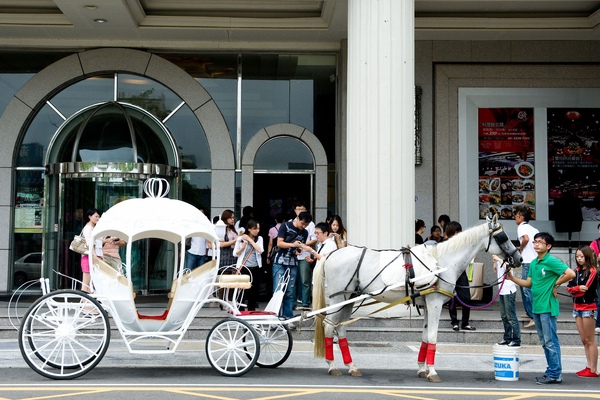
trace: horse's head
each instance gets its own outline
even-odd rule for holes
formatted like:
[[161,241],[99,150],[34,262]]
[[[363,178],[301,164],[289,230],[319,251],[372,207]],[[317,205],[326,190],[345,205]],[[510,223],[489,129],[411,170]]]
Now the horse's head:
[[[511,266],[517,268],[521,265],[522,258],[516,247],[512,243],[507,235],[504,231],[502,224],[497,221],[497,215],[495,215],[491,218],[487,217],[487,221],[489,233],[489,241],[486,250],[498,255],[503,254],[504,256],[504,260]],[[497,246],[497,249],[493,248]]]

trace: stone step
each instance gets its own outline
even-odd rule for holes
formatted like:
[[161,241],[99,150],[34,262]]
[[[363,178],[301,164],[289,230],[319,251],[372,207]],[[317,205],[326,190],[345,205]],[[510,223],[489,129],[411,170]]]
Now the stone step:
[[[395,321],[388,319],[366,319],[348,326],[347,334],[351,341],[374,342],[420,341],[422,333],[421,321],[408,321],[399,319]],[[477,331],[452,331],[448,319],[445,325],[443,320],[438,333],[438,342],[455,343],[462,343],[493,344],[501,340],[503,335],[503,328],[496,326],[491,328],[486,325],[494,323],[482,320],[472,320],[472,325],[477,327]],[[215,323],[229,315],[216,316],[197,318],[188,328],[185,338],[189,339],[204,340]],[[558,330],[561,344],[568,345],[581,345],[580,339],[574,323],[560,322]],[[313,321],[309,320],[304,323],[300,331],[294,331],[294,339],[299,340],[310,340],[313,335]],[[18,332],[8,323],[0,320],[0,339],[18,339]],[[521,329],[522,344],[538,345],[539,341],[535,329]],[[111,338],[119,338],[120,334],[111,318]]]
[[[423,323],[423,317],[414,312],[402,317],[374,318],[364,318],[353,323],[348,326],[348,334],[350,341],[371,342],[420,341]],[[457,343],[464,343],[493,344],[501,340],[503,335],[503,327],[500,316],[498,305],[494,303],[488,308],[471,310],[471,325],[478,329],[474,331],[453,331],[450,324],[450,319],[446,308],[442,311],[438,333],[438,342]],[[228,313],[216,307],[204,307],[199,311],[198,315],[188,329],[185,338],[202,340],[206,338],[211,328],[221,319],[231,317]],[[561,301],[561,313],[556,324],[562,345],[581,345],[574,319],[571,315],[571,302]],[[18,332],[11,326],[8,316],[7,302],[0,302],[0,339],[18,339]],[[539,344],[535,328],[523,329],[523,323],[529,321],[521,318],[521,326],[522,344]],[[164,305],[150,302],[137,304],[141,313],[151,315],[160,315],[164,310]],[[313,319],[305,322],[300,332],[294,332],[294,337],[298,340],[311,340],[313,333],[312,325]],[[16,310],[19,316],[24,316],[31,302],[22,302]],[[111,318],[112,333],[111,338],[119,338],[120,335]],[[14,306],[9,312],[13,317],[15,313]],[[459,309],[458,318],[462,315]]]

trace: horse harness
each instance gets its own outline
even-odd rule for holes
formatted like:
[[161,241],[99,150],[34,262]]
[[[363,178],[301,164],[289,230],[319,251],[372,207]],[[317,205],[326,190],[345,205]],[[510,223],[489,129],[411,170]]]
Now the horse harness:
[[[360,289],[360,271],[367,249],[363,248],[354,272],[344,290],[331,294],[330,298],[343,293],[350,293],[350,298],[364,294],[367,288],[381,275],[383,271],[389,267],[402,255],[404,259],[403,267],[406,269],[405,280],[405,289],[407,296],[390,304],[383,309],[388,308],[399,304],[406,303],[412,300],[414,306],[416,303],[416,298],[435,292],[441,293],[452,298],[454,294],[438,287],[434,284],[430,284],[419,287],[417,285],[417,291],[415,294],[415,284],[411,281],[415,276],[412,260],[413,255],[429,272],[433,272],[426,264],[415,255],[409,247],[403,247],[398,254],[383,267],[363,289]],[[354,290],[349,290],[348,288],[355,276],[357,280]],[[389,286],[385,286],[378,294],[385,292]]]
[[[409,247],[402,247],[397,256],[387,263],[361,291],[360,286],[360,269],[366,253],[367,248],[363,247],[362,251],[355,270],[344,290],[338,292],[331,295],[330,298],[343,293],[347,294],[350,293],[350,298],[364,294],[366,290],[381,274],[385,269],[389,267],[402,255],[404,258],[404,268],[406,269],[405,280],[405,289],[407,294],[411,293],[399,301],[394,302],[394,304],[405,303],[412,300],[414,304],[417,297],[425,295],[435,291],[452,298],[455,294],[437,287],[435,283],[421,287],[417,287],[417,292],[415,292],[415,284],[411,281],[415,276],[412,260],[413,255],[429,272],[434,272],[423,262],[415,255]],[[509,240],[501,224],[495,227],[490,223],[488,224],[489,234],[489,240],[485,251],[488,252],[493,238],[500,247]],[[347,290],[355,276],[357,280],[354,290]],[[515,250],[509,254],[507,258],[511,258],[518,251],[515,247]],[[387,290],[388,286],[385,286],[379,294]],[[442,278],[437,276],[438,279],[450,284]]]

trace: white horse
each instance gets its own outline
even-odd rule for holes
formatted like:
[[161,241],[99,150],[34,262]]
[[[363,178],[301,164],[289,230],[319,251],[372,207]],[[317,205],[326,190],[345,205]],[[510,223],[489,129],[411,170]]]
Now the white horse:
[[354,303],[347,300],[360,295],[369,294],[378,300],[388,303],[407,298],[404,284],[407,274],[416,278],[413,297],[418,306],[424,307],[424,323],[421,346],[418,356],[418,376],[433,382],[442,382],[434,368],[438,326],[443,305],[452,295],[457,279],[477,253],[482,250],[501,256],[510,264],[518,267],[522,261],[520,255],[503,230],[502,226],[495,217],[482,225],[471,228],[436,246],[423,245],[397,251],[377,251],[359,247],[349,246],[333,252],[323,262],[319,262],[314,272],[313,306],[315,310],[346,301],[339,307],[318,315],[314,339],[316,357],[325,358],[329,366],[328,374],[337,376],[341,375],[333,361],[333,337],[336,332],[344,363],[353,377],[362,375],[352,360],[346,336],[346,326],[342,323],[350,318]]

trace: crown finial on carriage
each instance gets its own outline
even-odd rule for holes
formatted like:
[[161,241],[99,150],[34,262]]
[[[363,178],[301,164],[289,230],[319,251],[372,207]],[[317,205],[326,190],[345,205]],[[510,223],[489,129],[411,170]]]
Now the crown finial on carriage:
[[163,178],[148,178],[144,183],[144,192],[147,197],[156,198],[165,198],[168,194],[170,190],[170,186],[167,180]]

